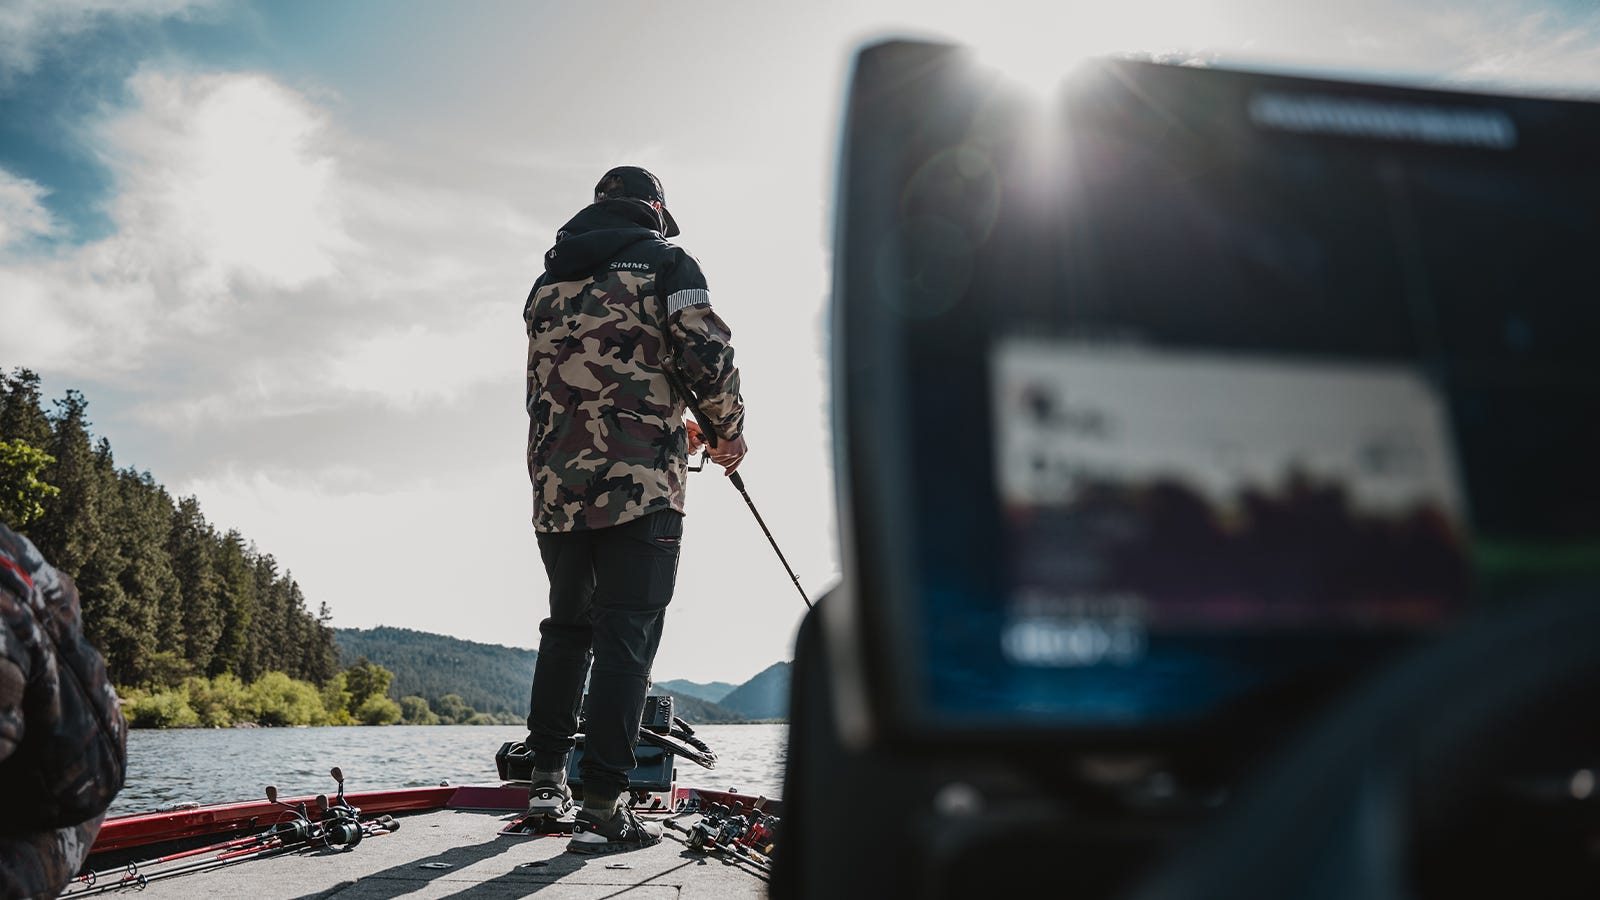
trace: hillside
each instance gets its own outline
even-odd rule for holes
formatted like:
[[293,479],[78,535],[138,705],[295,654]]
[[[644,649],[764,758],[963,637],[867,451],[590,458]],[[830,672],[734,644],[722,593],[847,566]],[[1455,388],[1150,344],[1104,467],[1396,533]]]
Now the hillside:
[[432,706],[443,695],[455,693],[478,712],[508,712],[525,717],[536,651],[468,641],[447,636],[391,627],[369,629],[335,629],[342,667],[363,656],[395,673],[388,695],[396,699],[410,695],[423,696]]
[[746,717],[722,706],[666,687],[666,683],[660,683],[651,688],[651,694],[667,694],[674,698],[674,714],[693,725],[703,724],[736,723],[745,721]]
[[720,704],[730,710],[751,719],[786,718],[788,713],[789,690],[792,662],[779,662],[767,668],[724,697]]
[[682,679],[676,679],[656,683],[654,690],[665,693],[670,693],[676,697],[687,696],[718,704],[723,698],[736,689],[737,685],[725,682],[715,681],[708,683],[698,683]]
[[[454,693],[479,712],[508,712],[525,717],[537,651],[482,643],[401,628],[381,627],[370,629],[337,629],[335,633],[342,666],[348,666],[362,656],[395,673],[388,695],[396,699],[410,695],[422,696],[434,707],[441,696]],[[692,724],[744,722],[747,716],[677,687],[686,684],[700,689],[725,686],[731,692],[736,687],[719,681],[706,686],[679,680],[655,684],[651,692],[673,695],[676,714]]]

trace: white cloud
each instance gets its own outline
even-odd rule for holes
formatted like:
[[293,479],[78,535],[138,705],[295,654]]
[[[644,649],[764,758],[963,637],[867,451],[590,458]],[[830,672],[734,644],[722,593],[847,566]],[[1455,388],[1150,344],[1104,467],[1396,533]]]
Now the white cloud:
[[185,293],[191,297],[224,292],[232,280],[247,279],[259,285],[293,290],[334,272],[334,255],[348,247],[333,191],[337,163],[322,144],[327,123],[305,99],[265,76],[246,74],[184,75],[142,72],[129,82],[134,108],[99,128],[104,160],[117,178],[119,193],[111,214],[125,240],[137,240],[145,264],[183,272]]
[[[436,471],[437,479],[405,486],[388,485],[371,492],[330,493],[300,477],[282,478],[232,471],[175,486],[179,495],[197,495],[208,520],[221,529],[237,528],[289,569],[308,596],[333,607],[338,627],[365,627],[398,622],[436,632],[462,634],[469,630],[473,639],[525,645],[537,637],[537,612],[529,597],[507,595],[505,583],[528,583],[537,564],[528,520],[530,501],[526,492],[504,490],[505,479],[523,480],[513,453],[501,477],[452,478],[449,470]],[[440,526],[460,519],[466,511],[481,524],[467,540]],[[477,625],[462,626],[462,610],[469,610]]]
[[1574,88],[1593,94],[1600,85],[1600,18],[1581,24],[1564,21],[1545,11],[1537,11],[1499,22],[1481,21],[1467,24],[1462,43],[1473,51],[1471,60],[1463,60],[1454,73],[1456,79],[1470,83],[1494,82]]
[[116,19],[156,19],[189,14],[200,9],[217,5],[217,0],[8,0],[0,6],[0,79],[33,70],[43,55],[64,40]]
[[[146,70],[129,79],[130,106],[84,128],[114,179],[107,210],[114,232],[96,243],[6,261],[0,268],[0,307],[30,323],[29,334],[0,335],[0,360],[43,367],[79,380],[117,373],[159,386],[138,409],[143,422],[187,429],[378,401],[398,408],[446,400],[486,380],[518,379],[518,306],[549,229],[528,219],[497,192],[410,181],[387,148],[366,146],[337,130],[322,107],[270,77],[252,73],[198,73]],[[13,234],[46,233],[53,226],[31,181],[0,179],[0,207]]]
[[512,315],[500,317],[483,317],[465,322],[461,327],[448,330],[413,325],[363,338],[328,364],[327,381],[349,391],[367,393],[402,406],[412,406],[423,400],[449,400],[462,386],[492,381],[519,382],[523,371],[520,364],[524,338]]
[[11,244],[30,237],[49,236],[57,231],[57,224],[41,201],[47,191],[35,182],[13,175],[0,167],[0,251]]
[[1396,76],[1415,83],[1467,85],[1492,89],[1535,90],[1541,93],[1594,93],[1600,85],[1600,12],[1574,4],[1563,12],[1538,4],[1473,2],[1469,0],[1425,0],[1404,4],[1365,0],[1321,7],[1287,6],[1267,0],[1220,0],[1210,17],[1214,27],[1204,42],[1225,60],[1262,61],[1341,76],[1385,80]]
[[[115,229],[105,240],[12,261],[3,274],[17,289],[0,302],[24,307],[31,334],[0,337],[0,354],[23,363],[42,359],[67,374],[138,370],[154,358],[181,364],[172,347],[212,334],[234,312],[244,292],[294,291],[334,271],[332,256],[346,245],[331,189],[336,166],[316,142],[325,130],[323,121],[303,99],[260,75],[166,75],[143,73],[131,79],[132,107],[87,129],[114,178],[114,194],[108,210]],[[35,334],[56,335],[57,341],[41,348]],[[211,391],[218,382],[203,377],[196,387]]]

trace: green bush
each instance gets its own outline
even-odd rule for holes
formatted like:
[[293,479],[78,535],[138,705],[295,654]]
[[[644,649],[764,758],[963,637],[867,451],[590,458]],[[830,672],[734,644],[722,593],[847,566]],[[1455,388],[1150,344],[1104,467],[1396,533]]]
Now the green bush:
[[386,697],[394,674],[385,667],[373,663],[365,657],[361,657],[342,673],[351,698],[348,705],[353,713],[360,709],[370,696]]
[[308,682],[298,681],[281,672],[270,672],[251,685],[248,690],[251,705],[255,713],[255,721],[263,725],[283,726],[290,725],[313,725],[328,719],[316,687]]
[[426,699],[420,696],[412,695],[401,699],[402,720],[405,724],[414,725],[435,725],[440,723],[440,717],[430,709]]
[[197,714],[201,725],[208,727],[230,727],[238,722],[253,721],[255,713],[250,692],[236,676],[224,672],[212,679],[194,676],[184,680],[182,688],[189,698],[189,704]]
[[467,723],[476,715],[476,711],[471,707],[465,704],[463,698],[455,694],[447,694],[439,698],[433,709],[443,722],[449,724],[456,724]]
[[182,691],[164,691],[159,693],[147,694],[142,693],[122,708],[130,728],[158,728],[191,727],[201,724],[200,716],[190,707]]
[[325,683],[321,690],[320,695],[326,721],[318,724],[347,725],[354,724],[350,711],[352,696],[347,689],[347,677],[345,672],[339,672]]
[[355,719],[364,725],[391,725],[400,722],[402,717],[402,709],[400,704],[384,696],[376,695],[367,698],[354,713]]

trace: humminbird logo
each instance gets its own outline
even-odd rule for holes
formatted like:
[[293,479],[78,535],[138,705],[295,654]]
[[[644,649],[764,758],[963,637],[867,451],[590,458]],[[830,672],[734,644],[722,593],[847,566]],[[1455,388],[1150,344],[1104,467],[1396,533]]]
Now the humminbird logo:
[[1500,150],[1510,150],[1518,141],[1515,125],[1507,114],[1497,109],[1436,106],[1324,95],[1260,93],[1251,98],[1248,112],[1254,124],[1286,131]]
[[651,267],[648,263],[638,262],[613,262],[609,264],[611,269],[647,270]]

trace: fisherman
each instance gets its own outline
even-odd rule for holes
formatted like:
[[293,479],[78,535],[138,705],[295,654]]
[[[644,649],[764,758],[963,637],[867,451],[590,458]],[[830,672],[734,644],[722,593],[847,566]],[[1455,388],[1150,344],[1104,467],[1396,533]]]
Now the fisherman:
[[0,811],[0,900],[56,896],[77,871],[99,831],[107,807],[124,782],[126,729],[101,656],[83,639],[78,595],[71,579],[50,566],[30,542],[0,523]]
[[[550,586],[550,616],[544,620],[530,700],[528,749],[533,752],[529,813],[562,816],[572,804],[566,777],[586,676],[589,680],[584,752],[580,765],[583,795],[568,850],[581,853],[608,852],[649,846],[660,841],[660,825],[643,823],[626,804],[641,716],[676,574],[683,518],[688,459],[705,441],[712,459],[732,475],[745,455],[744,410],[729,328],[712,310],[706,281],[695,258],[665,239],[680,233],[655,176],[640,167],[624,166],[607,171],[595,188],[594,202],[561,227],[523,310],[529,344],[526,403],[530,419],[528,466],[534,489],[534,527]],[[690,407],[713,435],[683,419]]]

